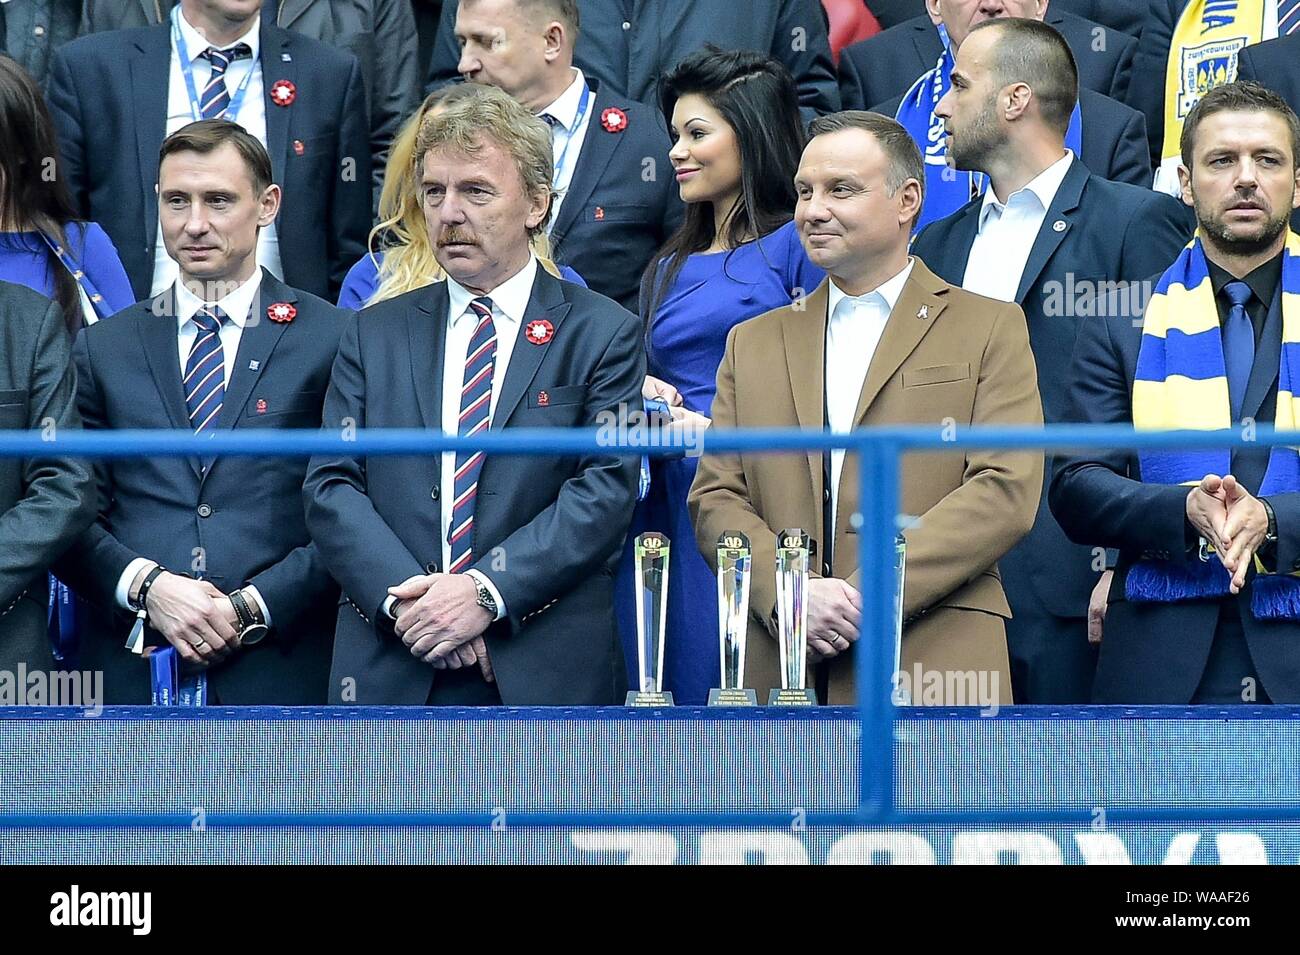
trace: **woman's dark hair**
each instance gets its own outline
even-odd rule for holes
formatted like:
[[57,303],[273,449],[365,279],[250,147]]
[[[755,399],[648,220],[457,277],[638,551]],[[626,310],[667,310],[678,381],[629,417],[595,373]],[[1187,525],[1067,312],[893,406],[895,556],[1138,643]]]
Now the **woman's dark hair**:
[[[67,248],[66,224],[78,218],[58,172],[58,152],[55,130],[40,88],[25,69],[9,56],[0,55],[0,157],[0,210],[16,229],[38,231],[62,247]],[[82,311],[78,283],[58,260],[51,257],[50,266],[54,280],[55,300],[62,307],[69,332],[74,334],[82,325]]]
[[[688,56],[661,79],[660,106],[670,128],[673,110],[680,97],[698,93],[720,114],[735,133],[740,153],[741,192],[738,204],[726,227],[725,244],[730,250],[743,243],[769,234],[792,218],[796,197],[793,181],[806,139],[795,82],[786,68],[777,61],[751,51],[725,51],[711,44]],[[683,223],[651,261],[642,279],[642,300],[647,334],[656,309],[690,254],[704,250],[714,241],[715,222],[710,203],[689,203]]]

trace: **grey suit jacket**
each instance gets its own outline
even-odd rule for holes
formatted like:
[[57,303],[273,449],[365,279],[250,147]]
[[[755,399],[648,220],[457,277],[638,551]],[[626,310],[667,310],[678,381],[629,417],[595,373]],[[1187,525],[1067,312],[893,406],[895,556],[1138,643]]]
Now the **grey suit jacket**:
[[[390,145],[401,124],[418,106],[419,89],[417,37],[414,16],[409,0],[279,0],[276,24],[354,54],[360,66],[371,120],[372,174],[377,192],[381,184]],[[176,0],[85,0],[80,33],[86,33],[155,25],[168,15]]]
[[[93,520],[93,476],[85,462],[48,455],[24,459],[0,458],[0,668],[13,670],[19,662],[48,668],[51,658],[46,632],[46,569]],[[0,431],[51,430],[56,436],[60,431],[80,428],[70,341],[60,306],[27,287],[0,281]]]

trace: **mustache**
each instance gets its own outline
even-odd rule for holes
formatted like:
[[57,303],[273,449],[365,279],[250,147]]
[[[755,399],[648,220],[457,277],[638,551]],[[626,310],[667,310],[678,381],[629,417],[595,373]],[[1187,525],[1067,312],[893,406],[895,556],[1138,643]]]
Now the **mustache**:
[[436,243],[438,248],[454,244],[466,244],[475,245],[477,244],[471,235],[457,228],[452,228],[443,231],[439,236]]

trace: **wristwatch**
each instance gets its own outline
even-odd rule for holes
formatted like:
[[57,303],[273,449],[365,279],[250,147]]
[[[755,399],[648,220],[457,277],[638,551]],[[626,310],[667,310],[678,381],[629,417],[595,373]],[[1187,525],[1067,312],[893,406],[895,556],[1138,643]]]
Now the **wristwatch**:
[[475,575],[470,575],[475,584],[476,592],[476,601],[478,605],[488,611],[494,620],[499,612],[496,601],[491,592],[482,579]]
[[261,610],[255,599],[249,599],[245,597],[243,590],[235,590],[229,596],[237,618],[241,646],[252,646],[261,641],[269,632],[269,628],[263,621]]

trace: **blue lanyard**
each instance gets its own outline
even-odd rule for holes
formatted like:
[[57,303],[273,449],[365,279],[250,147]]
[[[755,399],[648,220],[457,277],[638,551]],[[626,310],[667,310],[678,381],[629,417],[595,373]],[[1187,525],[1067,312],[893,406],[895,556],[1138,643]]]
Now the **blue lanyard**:
[[170,707],[181,706],[199,707],[207,705],[207,675],[203,671],[197,674],[181,676],[179,672],[179,657],[173,647],[167,646],[162,648],[155,648],[148,656],[151,674],[151,696],[153,705]]
[[556,160],[552,186],[554,191],[558,191],[568,151],[580,128],[587,111],[591,98],[591,91],[589,85],[584,81],[583,92],[576,117],[571,131],[567,129],[568,137],[559,158]]
[[[180,7],[178,3],[171,11],[172,29],[173,40],[185,82],[194,121],[203,119],[193,75],[192,64],[179,25]],[[252,62],[249,69],[224,113],[222,117],[235,122],[241,107],[247,88],[257,64]]]
[[75,597],[70,589],[53,575],[48,574],[49,596],[47,627],[54,660],[61,663],[70,660],[76,649],[76,616]]

